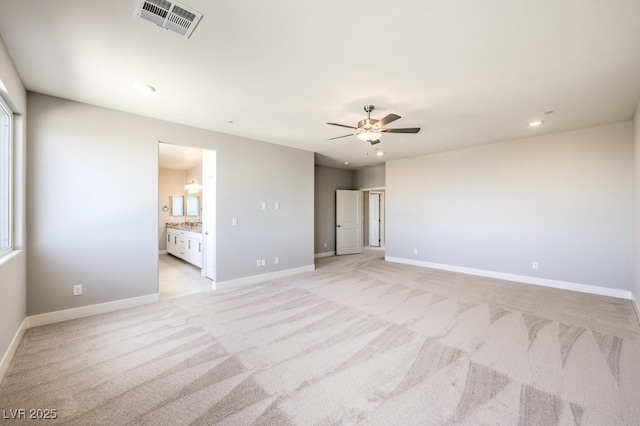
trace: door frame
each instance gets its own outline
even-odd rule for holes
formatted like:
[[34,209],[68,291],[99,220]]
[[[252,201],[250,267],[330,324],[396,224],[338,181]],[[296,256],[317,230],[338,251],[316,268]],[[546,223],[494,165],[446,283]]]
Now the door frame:
[[[363,201],[366,210],[363,210],[363,216],[367,219],[365,224],[363,220],[363,244],[369,248],[369,234],[368,229],[369,207],[368,198],[370,193],[377,193],[381,195],[380,200],[380,247],[372,247],[375,249],[384,248],[386,244],[386,225],[385,221],[386,203],[386,191],[385,187],[378,187],[374,188],[369,188],[361,189],[364,198],[366,195],[366,202]],[[367,228],[365,233],[365,227]]]
[[[382,201],[383,193],[370,191],[368,194],[368,227],[369,231],[368,240],[368,246],[377,248],[382,247]],[[376,204],[376,208],[377,212],[373,211],[373,204]],[[372,239],[373,235],[377,236],[377,239]],[[375,233],[371,231],[375,229]]]
[[[217,269],[216,260],[217,242],[216,238],[217,234],[216,208],[217,202],[216,184],[217,174],[217,150],[210,148],[205,148],[158,140],[158,151],[160,144],[172,145],[188,149],[194,149],[202,151],[203,157],[201,162],[202,170],[202,174],[199,182],[202,186],[201,197],[201,213],[203,244],[203,262],[200,273],[204,277],[211,279],[212,283],[212,289],[216,290],[216,277]],[[162,236],[160,214],[159,212],[157,217],[158,229],[158,242]],[[160,281],[158,273],[157,278],[157,284],[158,293],[160,293]],[[156,191],[158,195],[160,192],[160,182],[157,180]],[[209,182],[215,186],[207,188],[205,183],[209,178]],[[209,153],[209,159],[205,165],[205,153]],[[156,164],[158,172],[160,171],[159,159]],[[204,201],[207,196],[209,197],[208,203]],[[164,254],[159,249],[158,254]],[[205,235],[208,230],[209,234]],[[213,211],[209,210],[213,207]]]

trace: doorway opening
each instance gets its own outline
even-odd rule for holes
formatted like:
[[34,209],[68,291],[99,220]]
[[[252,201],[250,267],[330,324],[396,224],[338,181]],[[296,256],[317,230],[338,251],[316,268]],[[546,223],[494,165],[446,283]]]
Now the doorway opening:
[[158,250],[159,254],[158,289],[161,299],[176,297],[215,289],[215,201],[216,151],[159,142],[158,206],[159,210],[158,231]]
[[385,247],[385,191],[383,188],[363,190],[363,204],[364,208],[363,215],[363,245],[373,249],[381,249]]

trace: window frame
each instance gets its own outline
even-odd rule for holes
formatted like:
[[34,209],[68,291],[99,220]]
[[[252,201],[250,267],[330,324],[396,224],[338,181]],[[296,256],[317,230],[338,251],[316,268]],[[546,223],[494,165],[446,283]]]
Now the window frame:
[[[14,147],[14,142],[13,138],[14,132],[14,113],[2,96],[0,96],[0,114],[6,113],[8,120],[8,144],[6,152],[7,156],[7,187],[6,195],[7,209],[6,225],[7,227],[7,247],[0,247],[0,259],[14,251],[13,242],[13,208],[14,202],[13,183],[14,155],[13,157]],[[4,164],[4,159],[0,157],[0,164]],[[0,173],[4,173],[3,168],[0,168]],[[4,204],[4,200],[0,200],[0,204]],[[1,222],[0,227],[6,226]],[[4,196],[1,189],[0,196]],[[2,149],[0,149],[0,156],[2,153]],[[1,139],[0,143],[4,143]]]

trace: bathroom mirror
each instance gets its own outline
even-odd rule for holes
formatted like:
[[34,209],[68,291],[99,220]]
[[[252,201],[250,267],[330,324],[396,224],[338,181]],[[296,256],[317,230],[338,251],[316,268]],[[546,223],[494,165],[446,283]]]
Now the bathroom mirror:
[[186,216],[191,217],[200,217],[199,195],[186,195]]
[[171,196],[171,216],[184,216],[184,196],[180,195],[173,195],[175,196]]

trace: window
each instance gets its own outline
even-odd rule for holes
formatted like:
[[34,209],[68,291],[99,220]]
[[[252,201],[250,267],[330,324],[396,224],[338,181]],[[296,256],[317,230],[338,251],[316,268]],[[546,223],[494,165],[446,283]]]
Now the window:
[[6,104],[0,99],[0,256],[12,250],[12,151],[12,113]]

